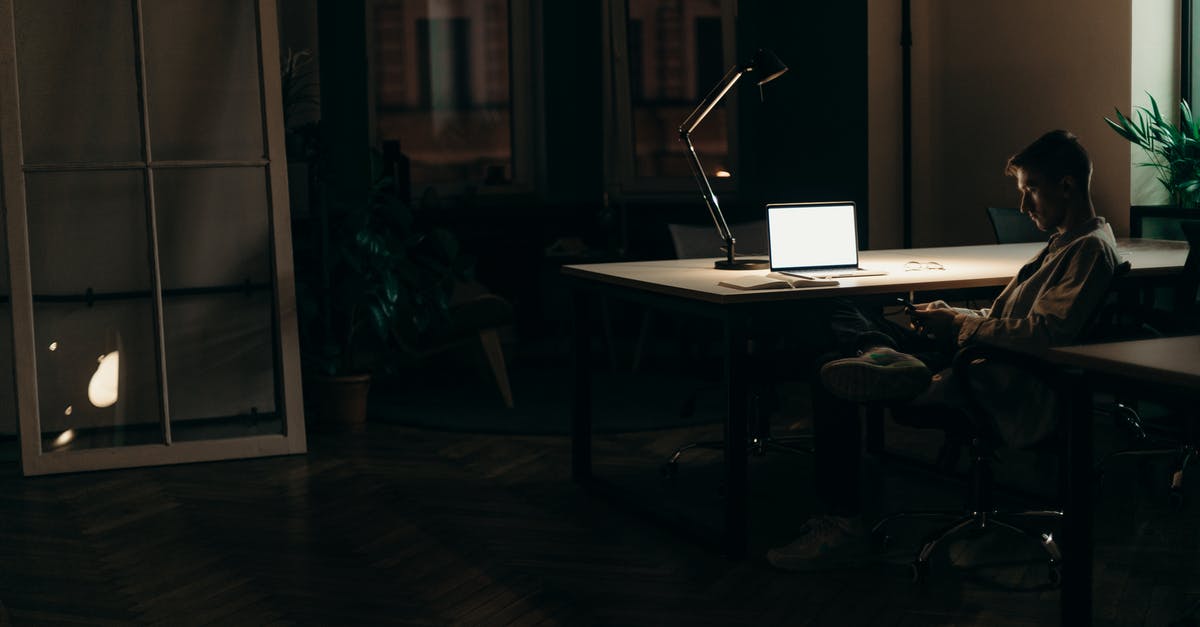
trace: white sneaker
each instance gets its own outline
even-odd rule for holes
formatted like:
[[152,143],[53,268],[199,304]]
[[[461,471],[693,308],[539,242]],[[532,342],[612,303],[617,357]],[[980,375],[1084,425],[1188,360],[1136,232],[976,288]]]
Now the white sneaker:
[[770,549],[767,553],[767,560],[777,568],[794,571],[807,571],[850,567],[861,563],[867,555],[868,546],[865,529],[861,519],[857,517],[852,518],[829,516],[819,516],[809,519],[802,528],[802,536],[784,546]]

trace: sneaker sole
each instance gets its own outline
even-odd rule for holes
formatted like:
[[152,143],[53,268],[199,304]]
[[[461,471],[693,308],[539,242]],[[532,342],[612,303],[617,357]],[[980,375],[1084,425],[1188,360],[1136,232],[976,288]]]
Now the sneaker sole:
[[858,359],[849,359],[827,363],[820,372],[822,382],[829,391],[844,399],[858,402],[891,401],[907,400],[916,397],[928,387],[932,377],[929,369],[922,364],[878,366]]

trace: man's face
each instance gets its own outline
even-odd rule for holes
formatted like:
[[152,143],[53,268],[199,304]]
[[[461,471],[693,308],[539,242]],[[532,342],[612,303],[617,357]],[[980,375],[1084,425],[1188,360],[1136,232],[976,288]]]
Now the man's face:
[[1016,178],[1020,199],[1019,210],[1028,215],[1043,232],[1057,229],[1064,221],[1067,214],[1067,203],[1069,191],[1064,178],[1057,181],[1051,181],[1037,173],[1018,169]]

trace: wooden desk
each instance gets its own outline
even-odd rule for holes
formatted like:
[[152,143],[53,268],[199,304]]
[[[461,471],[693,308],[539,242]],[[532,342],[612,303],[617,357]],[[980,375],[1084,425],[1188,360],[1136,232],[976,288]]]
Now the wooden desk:
[[1114,381],[1135,385],[1141,390],[1200,402],[1200,335],[1064,347],[1047,350],[1042,357],[1049,362],[1078,370],[1081,384],[1067,423],[1067,451],[1068,461],[1067,500],[1064,506],[1063,558],[1062,625],[1092,624],[1092,487],[1093,475],[1092,434],[1092,389],[1111,389]]
[[[590,299],[598,295],[637,302],[656,308],[715,319],[723,326],[724,376],[727,393],[724,458],[726,490],[722,547],[729,556],[740,557],[746,553],[747,439],[747,385],[745,367],[749,319],[783,319],[810,299],[928,292],[987,287],[1002,287],[1044,244],[1033,243],[897,250],[865,251],[859,256],[862,267],[888,271],[887,275],[844,279],[836,286],[795,289],[743,291],[717,286],[718,281],[740,272],[715,270],[712,259],[630,262],[563,266],[562,272],[571,282],[573,297],[575,388],[572,415],[572,476],[577,482],[597,486],[592,470],[591,453],[590,338],[596,325],[589,320],[594,307]],[[1187,243],[1150,240],[1120,240],[1120,253],[1133,264],[1129,279],[1144,281],[1169,278],[1182,267],[1187,254]],[[945,270],[904,271],[907,261],[938,261]]]

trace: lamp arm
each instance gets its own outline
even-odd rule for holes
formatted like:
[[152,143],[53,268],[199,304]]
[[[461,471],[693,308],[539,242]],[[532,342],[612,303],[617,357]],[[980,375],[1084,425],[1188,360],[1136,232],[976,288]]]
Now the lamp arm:
[[696,128],[734,85],[746,71],[742,66],[734,65],[729,69],[720,82],[713,88],[679,127],[680,135],[692,133]]
[[688,160],[693,174],[701,189],[703,198],[721,238],[725,244],[727,260],[733,262],[735,254],[734,250],[735,240],[720,209],[718,200],[703,169],[690,137],[690,133],[680,128],[680,140],[686,145]]

